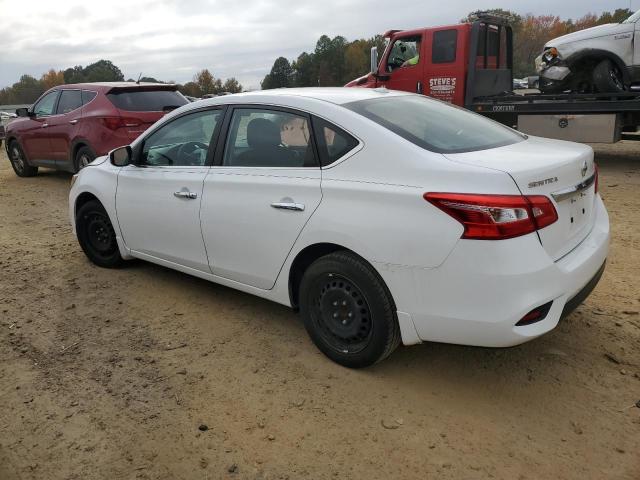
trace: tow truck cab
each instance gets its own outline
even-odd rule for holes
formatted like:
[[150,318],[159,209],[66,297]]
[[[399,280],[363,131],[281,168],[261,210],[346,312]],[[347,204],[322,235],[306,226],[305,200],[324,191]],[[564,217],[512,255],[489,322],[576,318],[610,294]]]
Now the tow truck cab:
[[371,73],[347,83],[347,87],[385,88],[420,93],[461,106],[470,107],[474,98],[498,95],[512,91],[512,56],[513,34],[507,18],[483,14],[479,14],[475,22],[406,31],[392,30],[385,32],[384,37],[388,39],[388,44],[379,63],[376,48],[371,49]]

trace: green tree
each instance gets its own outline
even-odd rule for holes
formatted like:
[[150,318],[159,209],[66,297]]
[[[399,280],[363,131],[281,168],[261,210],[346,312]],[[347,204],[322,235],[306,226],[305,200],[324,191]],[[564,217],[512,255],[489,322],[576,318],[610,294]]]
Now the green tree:
[[227,79],[224,83],[222,87],[223,92],[238,93],[242,92],[243,88],[241,84],[233,77]]
[[85,67],[82,72],[84,78],[86,82],[91,82],[124,81],[124,77],[120,69],[108,60],[100,60]]
[[294,85],[300,87],[318,86],[318,81],[317,70],[313,53],[302,52],[292,64],[292,68],[294,72]]
[[267,74],[261,83],[262,90],[278,88],[289,87],[294,86],[294,71],[289,61],[283,57],[278,57],[275,61],[269,74]]
[[208,69],[204,69],[195,74],[193,81],[197,85],[200,91],[200,95],[211,94],[217,93],[216,88],[215,79],[211,73]]
[[82,66],[71,67],[66,69],[63,74],[64,80],[66,84],[83,83],[85,80]]
[[202,97],[202,92],[198,84],[192,81],[193,82],[188,82],[183,85],[179,86],[179,90],[182,94],[195,97]]

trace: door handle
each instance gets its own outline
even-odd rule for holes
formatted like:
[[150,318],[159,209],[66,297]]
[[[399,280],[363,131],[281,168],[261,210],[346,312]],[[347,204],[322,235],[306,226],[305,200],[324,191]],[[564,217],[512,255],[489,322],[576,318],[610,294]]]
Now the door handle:
[[47,123],[43,123],[41,126],[41,128],[45,128],[49,126]]
[[295,211],[303,211],[305,210],[305,206],[306,205],[297,203],[289,202],[273,202],[275,203],[271,203],[271,207],[278,209],[290,210]]
[[417,83],[417,92],[418,94],[422,94],[423,92],[422,83],[423,82],[419,81]]
[[178,191],[173,193],[173,195],[178,198],[192,199],[196,199],[197,197],[197,193],[188,191]]
[[78,123],[78,119],[73,119],[75,120],[70,120],[69,123],[73,125],[74,125]]

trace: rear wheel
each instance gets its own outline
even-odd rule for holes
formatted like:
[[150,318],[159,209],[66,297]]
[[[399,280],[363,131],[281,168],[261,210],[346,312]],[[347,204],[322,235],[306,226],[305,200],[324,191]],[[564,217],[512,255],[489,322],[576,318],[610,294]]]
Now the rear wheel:
[[89,201],[80,207],[76,215],[76,227],[77,237],[81,247],[89,259],[94,263],[99,266],[107,268],[113,268],[122,264],[123,260],[120,254],[116,238],[115,231],[107,213],[103,206],[97,201]]
[[313,341],[322,352],[337,363],[350,368],[362,368],[383,360],[395,350],[400,342],[400,333],[394,304],[391,295],[383,281],[374,269],[361,258],[349,252],[342,251],[329,254],[316,260],[304,273],[300,288],[300,310],[306,328]]
[[37,167],[30,166],[23,151],[18,142],[14,140],[9,144],[9,154],[10,162],[15,173],[20,177],[31,177],[37,175],[38,171]]
[[605,59],[596,65],[593,71],[593,82],[599,92],[606,93],[613,93],[624,92],[626,89],[623,78],[622,72],[616,64],[609,59]]
[[90,148],[86,146],[82,146],[76,153],[75,160],[75,171],[77,172],[84,168],[96,158],[96,156]]

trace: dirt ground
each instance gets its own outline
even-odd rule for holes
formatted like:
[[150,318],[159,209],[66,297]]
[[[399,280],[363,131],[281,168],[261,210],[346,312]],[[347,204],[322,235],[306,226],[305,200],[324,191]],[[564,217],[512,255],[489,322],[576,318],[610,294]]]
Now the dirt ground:
[[122,270],[103,270],[89,263],[73,237],[67,216],[67,194],[71,175],[43,170],[36,178],[20,179],[13,174],[3,149],[0,163],[0,480],[29,479],[387,479],[391,478],[484,479],[640,479],[640,408],[633,406],[640,398],[640,144],[597,147],[601,187],[612,221],[613,238],[611,254],[604,278],[587,302],[545,337],[512,349],[489,349],[433,344],[402,348],[379,366],[352,372],[330,362],[313,347],[296,315],[287,308],[148,263],[134,262]]

